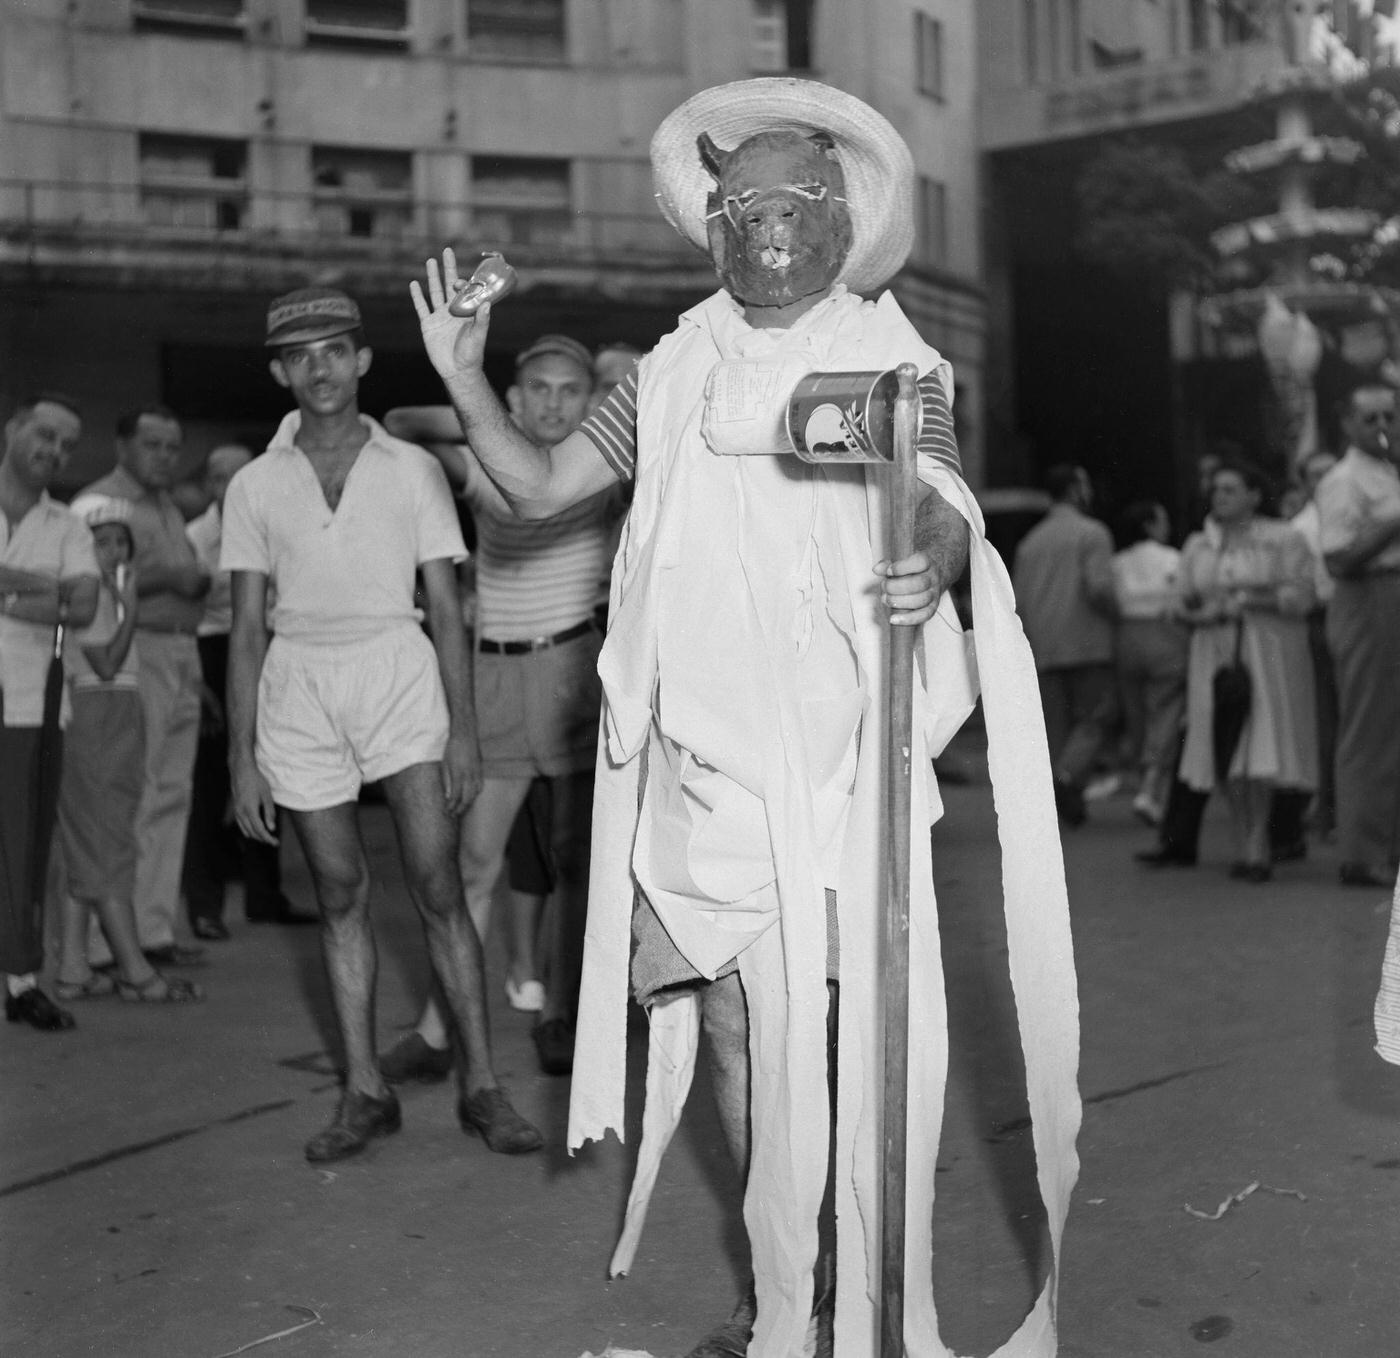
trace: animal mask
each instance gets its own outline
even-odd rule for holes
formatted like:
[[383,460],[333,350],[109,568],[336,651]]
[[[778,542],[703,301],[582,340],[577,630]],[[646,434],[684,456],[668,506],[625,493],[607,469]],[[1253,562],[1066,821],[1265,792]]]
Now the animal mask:
[[777,131],[755,134],[730,152],[722,151],[705,132],[696,139],[702,161],[716,183],[707,200],[707,227],[710,252],[720,280],[735,299],[746,305],[780,307],[828,290],[840,272],[851,246],[852,224],[845,200],[845,180],[830,134]]

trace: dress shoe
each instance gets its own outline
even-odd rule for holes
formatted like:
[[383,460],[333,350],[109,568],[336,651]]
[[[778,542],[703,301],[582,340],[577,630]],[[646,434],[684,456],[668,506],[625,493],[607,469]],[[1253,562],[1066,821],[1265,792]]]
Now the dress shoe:
[[227,941],[231,936],[229,930],[220,920],[208,917],[200,916],[194,918],[191,922],[191,931],[194,937],[203,941]]
[[1280,844],[1272,847],[1270,855],[1273,862],[1280,863],[1305,860],[1307,856],[1308,848],[1306,840],[1301,838]]
[[454,1055],[450,1047],[441,1049],[433,1047],[415,1030],[405,1036],[379,1060],[380,1073],[388,1083],[397,1084],[410,1082],[431,1083],[442,1082],[451,1072],[454,1065]]
[[560,1076],[569,1075],[572,1071],[575,1036],[574,1026],[560,1017],[537,1024],[532,1033],[541,1071],[547,1075]]
[[1339,881],[1346,886],[1388,889],[1394,884],[1391,880],[1371,870],[1367,865],[1359,863],[1345,863],[1339,866]]
[[1196,856],[1171,847],[1160,845],[1151,849],[1137,851],[1134,855],[1135,860],[1143,865],[1155,868],[1170,867],[1192,867],[1196,865]]
[[153,948],[143,949],[143,953],[148,962],[157,969],[165,967],[189,967],[206,965],[204,949],[173,943]]
[[1080,789],[1065,781],[1056,778],[1053,785],[1054,799],[1059,817],[1071,828],[1077,828],[1085,823],[1087,816],[1084,794]]
[[53,1002],[45,993],[35,986],[16,995],[7,993],[5,1003],[5,1018],[12,1023],[26,1023],[37,1030],[46,1031],[57,1031],[73,1029],[76,1025],[73,1015]]
[[540,1149],[544,1140],[537,1129],[514,1110],[501,1088],[489,1088],[460,1099],[457,1106],[459,1121],[465,1132],[482,1136],[491,1151],[506,1154],[522,1154]]
[[728,1320],[708,1334],[686,1354],[686,1358],[745,1358],[751,1340],[756,1312],[756,1303],[752,1289],[738,1304]]
[[1256,884],[1266,883],[1272,879],[1272,868],[1267,864],[1250,862],[1241,860],[1232,863],[1228,871],[1229,878],[1246,881]]
[[361,1093],[348,1091],[343,1095],[332,1124],[305,1143],[305,1156],[308,1162],[318,1164],[334,1162],[354,1155],[365,1149],[371,1139],[392,1134],[401,1129],[401,1110],[396,1096],[391,1092],[380,1098]]

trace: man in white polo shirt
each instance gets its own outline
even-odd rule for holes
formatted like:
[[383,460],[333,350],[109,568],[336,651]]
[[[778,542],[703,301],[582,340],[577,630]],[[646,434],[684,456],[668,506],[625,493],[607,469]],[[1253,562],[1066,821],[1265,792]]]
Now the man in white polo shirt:
[[[275,844],[275,806],[286,807],[310,867],[323,920],[323,947],[345,1054],[345,1090],[332,1125],[306,1143],[306,1158],[316,1164],[342,1159],[401,1126],[399,1105],[377,1068],[373,1027],[376,957],[369,917],[369,869],[358,826],[357,799],[363,782],[381,781],[395,822],[406,883],[422,920],[432,967],[463,1045],[459,1121],[496,1151],[521,1154],[543,1144],[539,1132],[512,1108],[493,1072],[483,992],[482,955],[456,872],[458,818],[480,788],[480,763],[455,570],[466,551],[444,475],[429,453],[396,439],[358,411],[358,384],[371,363],[355,302],[337,289],[308,288],[277,298],[269,308],[267,335],[273,376],[297,401],[264,454],[235,476],[226,497],[221,567],[232,572],[233,621],[228,686],[233,794],[239,829],[254,839]],[[414,603],[415,570],[421,573],[432,642],[424,635]],[[265,616],[269,584],[276,590],[270,640]]]

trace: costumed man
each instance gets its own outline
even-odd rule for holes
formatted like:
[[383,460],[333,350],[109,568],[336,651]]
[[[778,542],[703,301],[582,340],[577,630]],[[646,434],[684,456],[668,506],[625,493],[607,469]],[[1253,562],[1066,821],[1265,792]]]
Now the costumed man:
[[[704,1027],[724,1129],[746,1175],[745,1208],[757,1298],[692,1354],[792,1358],[818,1343],[812,1303],[822,1199],[830,1177],[836,1218],[836,1303],[821,1342],[847,1358],[874,1353],[879,1315],[880,1082],[878,929],[887,624],[920,627],[913,768],[921,770],[972,706],[968,651],[946,590],[970,559],[976,644],[1004,852],[1010,963],[1018,1000],[1041,1187],[1056,1250],[1075,1172],[1077,1013],[1060,851],[1036,679],[1003,564],[985,544],[978,509],[959,476],[950,415],[951,371],[886,294],[873,303],[856,296],[896,272],[912,244],[913,159],[893,127],[858,99],[813,81],[767,77],[702,91],[666,118],[651,143],[656,195],[667,220],[712,257],[723,288],[690,311],[576,432],[551,449],[537,449],[514,430],[481,371],[490,307],[463,321],[447,308],[458,278],[450,251],[411,289],[427,345],[475,454],[520,517],[542,519],[622,478],[635,487],[613,574],[608,636],[598,661],[605,694],[596,790],[587,942],[568,1144],[623,1130],[628,978],[651,1019],[648,1091],[637,1174],[613,1273],[629,1269],[660,1157],[678,1121]],[[908,360],[919,368],[922,415],[914,554],[889,561],[885,478],[857,464],[803,465],[780,430],[790,391],[809,371],[881,372]],[[928,835],[911,835],[911,1057],[904,1329],[910,1355],[943,1355],[929,1282],[933,1185],[947,1049]],[[1054,1352],[1054,1275],[1003,1355]],[[834,1057],[835,1110],[828,1099],[828,981],[838,976],[841,996]],[[915,824],[930,824],[939,810],[931,773],[913,787]]]

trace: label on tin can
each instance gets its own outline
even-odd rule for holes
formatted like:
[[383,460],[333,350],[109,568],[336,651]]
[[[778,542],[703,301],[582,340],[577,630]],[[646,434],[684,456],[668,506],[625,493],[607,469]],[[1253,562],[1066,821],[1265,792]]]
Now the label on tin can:
[[893,461],[893,410],[899,382],[893,370],[882,372],[844,372],[810,373],[797,384],[789,401],[786,424],[791,443],[800,458],[811,463]]

